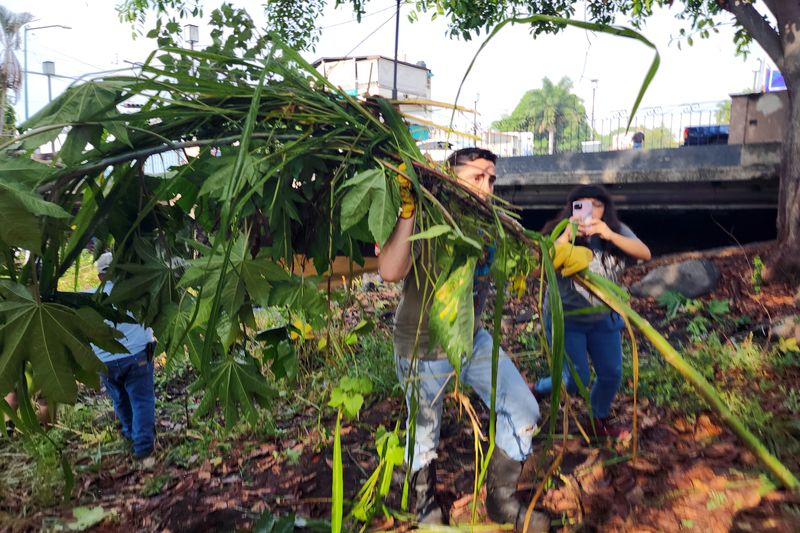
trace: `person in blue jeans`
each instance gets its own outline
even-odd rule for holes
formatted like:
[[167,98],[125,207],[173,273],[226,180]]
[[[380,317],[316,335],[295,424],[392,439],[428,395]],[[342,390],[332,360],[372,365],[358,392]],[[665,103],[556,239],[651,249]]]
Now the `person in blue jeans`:
[[[415,222],[415,202],[408,179],[398,174],[402,203],[400,214],[391,235],[378,256],[379,273],[386,282],[403,281],[402,298],[396,311],[393,335],[397,377],[405,389],[409,414],[406,449],[412,488],[416,495],[415,510],[418,523],[447,524],[447,511],[438,503],[435,493],[437,449],[440,435],[444,387],[453,377],[454,369],[443,350],[429,345],[428,319],[431,307],[430,295],[435,287],[437,267],[430,240],[408,240],[418,229]],[[500,348],[497,374],[495,447],[487,471],[486,509],[490,518],[496,522],[513,524],[516,531],[521,531],[527,507],[514,496],[523,462],[532,451],[532,438],[538,429],[539,413],[538,405],[526,382],[510,358]],[[491,359],[493,338],[480,324],[489,289],[490,270],[494,257],[494,247],[487,243],[472,275],[474,311],[473,350],[463,357],[459,381],[470,386],[486,405],[490,405],[492,369]],[[473,146],[456,151],[447,160],[459,181],[482,198],[490,198],[496,177],[495,153]],[[534,512],[526,533],[549,530],[550,520],[544,513]],[[412,436],[412,415],[416,425]],[[413,444],[413,454],[408,453]]]
[[[624,439],[628,431],[624,427],[612,425],[609,420],[611,404],[621,384],[622,372],[621,330],[624,324],[623,320],[603,303],[569,278],[559,276],[557,282],[564,309],[565,352],[582,384],[588,386],[590,378],[590,358],[597,376],[591,388],[590,403],[598,435]],[[651,251],[619,218],[611,196],[605,188],[599,185],[581,185],[572,190],[562,211],[544,227],[543,233],[549,233],[561,220],[568,218],[577,224],[575,244],[588,247],[593,253],[589,269],[614,281],[630,260],[650,260]],[[540,399],[552,393],[552,379],[548,377],[537,381],[533,394]],[[568,392],[573,395],[578,392],[578,386],[566,359],[562,373]],[[572,227],[570,223],[556,241],[564,243],[573,241]],[[546,312],[545,325],[548,341],[552,342],[551,318]],[[544,309],[548,309],[549,287],[545,297]],[[591,205],[591,215],[585,210]]]
[[[105,321],[122,333],[123,337],[117,340],[128,350],[128,353],[112,354],[92,344],[95,354],[107,366],[107,373],[101,373],[101,380],[112,401],[124,438],[131,442],[135,459],[144,459],[153,453],[155,442],[155,404],[153,356],[155,345],[152,330],[135,323],[113,323]],[[112,253],[106,252],[99,257],[96,263],[97,274],[101,284],[96,290],[109,295],[114,285],[109,279],[109,268],[113,260]]]

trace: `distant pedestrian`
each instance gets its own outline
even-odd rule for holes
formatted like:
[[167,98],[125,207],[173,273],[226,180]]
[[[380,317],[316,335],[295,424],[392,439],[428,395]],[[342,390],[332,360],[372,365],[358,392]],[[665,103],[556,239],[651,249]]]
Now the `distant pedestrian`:
[[[51,411],[46,400],[42,397],[40,393],[34,393],[33,398],[35,405],[37,419],[42,426],[46,428],[55,420],[55,408]],[[16,392],[10,392],[5,396],[4,401],[8,404],[12,411],[16,412],[18,408],[18,401]],[[6,434],[10,437],[14,434],[15,426],[11,419],[4,415]],[[30,372],[26,371],[26,379],[29,379]]]
[[[629,433],[625,428],[611,424],[609,418],[611,404],[621,384],[622,372],[621,332],[623,321],[620,316],[570,278],[559,276],[557,285],[565,314],[564,323],[564,346],[566,354],[583,385],[588,387],[590,376],[589,358],[593,364],[596,376],[591,388],[590,403],[598,436],[625,438]],[[593,256],[588,269],[615,281],[629,260],[650,260],[650,249],[620,220],[609,192],[600,185],[583,185],[571,190],[563,211],[545,226],[543,233],[547,234],[565,217],[578,223],[575,243],[590,248]],[[575,395],[579,390],[568,361],[564,360],[563,376],[569,393]],[[539,398],[550,396],[552,389],[551,377],[538,380],[533,394]],[[556,241],[566,243],[573,240],[571,225],[568,225]],[[545,313],[547,339],[551,336],[551,317]],[[549,286],[544,301],[549,299]],[[545,302],[544,309],[550,309]]]
[[[114,409],[121,426],[123,436],[132,443],[134,457],[141,460],[153,453],[155,441],[155,405],[153,356],[156,344],[151,329],[135,323],[113,323],[105,321],[122,333],[123,337],[118,340],[130,353],[118,354],[110,353],[92,344],[95,354],[107,367],[107,373],[101,373],[101,379],[113,403]],[[110,280],[109,271],[113,258],[111,253],[107,252],[99,257],[96,263],[97,274],[101,284],[96,290],[109,295],[114,285]]]
[[644,132],[640,130],[637,130],[632,137],[633,149],[642,149],[644,144],[645,136]]

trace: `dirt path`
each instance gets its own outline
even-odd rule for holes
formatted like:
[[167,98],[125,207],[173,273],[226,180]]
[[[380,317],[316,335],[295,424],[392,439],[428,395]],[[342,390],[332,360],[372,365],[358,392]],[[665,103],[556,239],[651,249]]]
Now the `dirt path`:
[[[774,489],[752,456],[731,433],[706,414],[686,415],[682,405],[658,406],[646,397],[639,397],[639,457],[631,460],[631,443],[586,442],[573,422],[569,428],[570,438],[550,445],[540,436],[521,478],[520,497],[529,500],[552,461],[563,451],[560,467],[537,507],[550,513],[554,530],[582,528],[587,531],[800,531],[800,498]],[[136,465],[124,455],[103,456],[101,467],[81,471],[74,504],[40,511],[22,519],[14,519],[14,509],[27,504],[22,497],[0,502],[0,530],[38,530],[55,520],[70,521],[72,505],[101,506],[117,515],[93,528],[97,531],[224,531],[249,528],[265,508],[277,514],[295,513],[308,519],[327,519],[330,514],[332,417],[318,419],[318,410],[308,407],[281,421],[273,436],[209,438],[178,426],[160,427],[160,452],[152,462]],[[769,253],[768,245],[747,249],[748,255],[736,252],[715,254],[712,259],[723,272],[719,288],[706,299],[730,299],[731,315],[749,317],[741,332],[781,315],[798,312],[792,286],[766,286],[756,295],[749,284],[752,255]],[[440,447],[438,490],[457,524],[468,525],[473,502],[474,440],[470,425],[458,416],[453,401],[447,400]],[[379,425],[392,427],[403,405],[398,397],[390,397],[364,406],[358,421],[342,427],[345,498],[352,498],[375,467],[374,432]],[[745,382],[744,394],[759,394],[764,408],[780,414],[800,428],[796,413],[787,411],[779,391],[798,387],[800,367],[791,365],[779,372],[765,370],[758,379],[776,386],[767,390]],[[533,302],[534,294],[509,306],[506,333],[510,351],[518,350],[526,324],[512,321]],[[651,299],[633,300],[634,306],[655,324],[664,318],[664,310]],[[619,423],[633,423],[632,397],[620,395],[613,406]],[[380,516],[371,524],[375,530],[408,530],[408,522]],[[386,506],[399,510],[402,473],[396,472]],[[648,266],[628,270],[625,281],[637,279],[647,270]],[[680,339],[686,325],[678,320],[667,327]],[[474,401],[484,427],[488,427],[486,410]],[[478,522],[486,523],[484,509],[478,503]],[[799,456],[789,467],[798,472]]]

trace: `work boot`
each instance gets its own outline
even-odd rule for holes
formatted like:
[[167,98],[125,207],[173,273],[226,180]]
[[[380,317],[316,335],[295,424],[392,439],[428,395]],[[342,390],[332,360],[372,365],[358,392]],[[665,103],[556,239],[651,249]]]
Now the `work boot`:
[[436,473],[435,462],[431,461],[430,463],[412,475],[411,484],[415,492],[416,498],[415,506],[417,523],[424,524],[448,524],[447,516],[441,505],[437,500],[435,495]]
[[614,441],[622,441],[629,440],[632,435],[631,428],[625,425],[611,422],[610,418],[594,418],[596,434],[600,438],[609,438]]
[[513,524],[516,533],[537,533],[550,531],[550,520],[546,514],[533,511],[527,530],[523,532],[523,528],[527,509],[516,497],[517,482],[522,470],[522,463],[514,460],[498,447],[496,447],[489,463],[486,479],[487,486],[486,499],[486,507],[489,518],[495,522],[502,524]]

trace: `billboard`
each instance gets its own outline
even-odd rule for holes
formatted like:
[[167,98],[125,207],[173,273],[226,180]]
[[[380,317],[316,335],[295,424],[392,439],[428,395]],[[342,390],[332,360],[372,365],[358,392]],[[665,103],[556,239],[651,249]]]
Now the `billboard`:
[[777,69],[773,69],[768,67],[766,71],[764,87],[765,92],[768,92],[782,90],[786,90],[786,85],[783,77],[781,73]]

